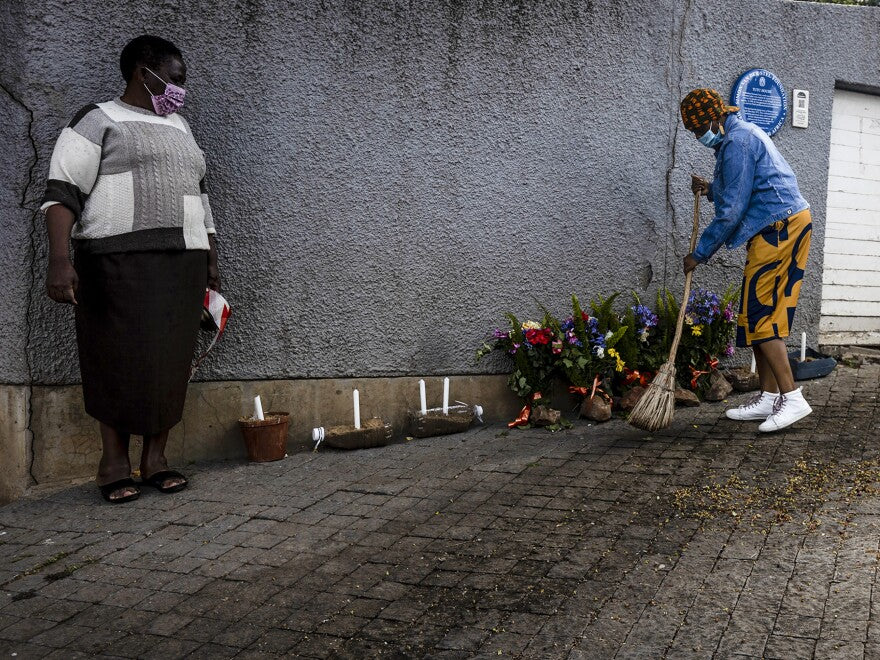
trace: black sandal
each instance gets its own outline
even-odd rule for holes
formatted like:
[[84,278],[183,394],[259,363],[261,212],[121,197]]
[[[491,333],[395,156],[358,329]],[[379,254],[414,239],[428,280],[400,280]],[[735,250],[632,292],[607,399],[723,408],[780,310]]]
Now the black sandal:
[[[154,487],[162,493],[172,493],[180,491],[186,488],[188,484],[186,477],[179,472],[172,470],[163,470],[153,474],[149,477],[142,478],[142,484]],[[183,479],[181,483],[166,487],[162,484],[169,479]]]
[[[127,502],[137,499],[140,495],[140,490],[132,478],[126,478],[102,485],[99,485],[99,489],[104,499],[108,502],[116,504]],[[110,496],[116,492],[127,488],[133,488],[136,492],[119,497],[114,498]]]

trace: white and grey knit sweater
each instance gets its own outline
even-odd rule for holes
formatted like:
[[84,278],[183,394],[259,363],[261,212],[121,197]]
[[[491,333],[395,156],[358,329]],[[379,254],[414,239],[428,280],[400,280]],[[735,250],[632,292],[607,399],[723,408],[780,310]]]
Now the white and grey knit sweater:
[[215,233],[211,211],[205,191],[205,157],[192,136],[188,122],[177,113],[163,117],[150,111],[115,100],[89,105],[78,112],[59,137],[52,155],[47,187],[41,210],[58,203],[67,206],[77,218],[71,235],[80,247],[96,253],[141,251],[163,249],[209,249],[208,234]]

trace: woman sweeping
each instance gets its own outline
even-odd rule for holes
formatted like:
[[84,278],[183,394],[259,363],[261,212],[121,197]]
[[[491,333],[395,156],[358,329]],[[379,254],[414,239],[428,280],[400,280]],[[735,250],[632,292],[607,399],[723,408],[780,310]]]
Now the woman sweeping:
[[[76,305],[76,332],[86,412],[99,421],[103,452],[96,480],[105,499],[118,504],[139,497],[139,486],[132,480],[128,451],[131,434],[144,436],[140,468],[143,483],[168,494],[187,487],[186,476],[169,469],[164,453],[169,431],[181,418],[206,285],[220,291],[212,215],[204,189],[205,159],[185,120],[176,112],[183,106],[186,69],[180,50],[165,39],[145,34],[130,41],[121,52],[120,68],[127,87],[120,98],[83,107],[63,130],[54,148],[43,205],[49,238],[48,294],[54,301]],[[74,264],[69,257],[69,240],[74,240]]]
[[704,145],[714,150],[716,161],[712,184],[696,176],[692,177],[692,191],[707,196],[715,205],[715,217],[702,234],[695,250],[684,258],[685,274],[705,262],[725,243],[730,250],[747,243],[747,252],[737,329],[737,346],[753,348],[762,391],[745,404],[726,411],[727,417],[736,420],[761,420],[759,431],[770,432],[785,428],[813,412],[799,388],[795,388],[784,339],[789,336],[809,251],[812,225],[809,205],[800,194],[795,175],[766,133],[756,126],[737,117],[738,108],[726,105],[717,91],[709,89],[694,89],[684,97],[680,109],[684,126]]

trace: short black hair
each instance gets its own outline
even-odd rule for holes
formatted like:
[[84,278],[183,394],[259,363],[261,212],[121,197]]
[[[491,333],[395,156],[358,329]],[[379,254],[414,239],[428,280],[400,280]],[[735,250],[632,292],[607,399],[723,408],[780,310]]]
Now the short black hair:
[[182,53],[173,43],[160,37],[144,34],[133,39],[123,48],[120,58],[120,69],[126,82],[130,81],[137,65],[144,65],[154,68],[158,68],[167,59],[171,57],[177,57],[182,59]]

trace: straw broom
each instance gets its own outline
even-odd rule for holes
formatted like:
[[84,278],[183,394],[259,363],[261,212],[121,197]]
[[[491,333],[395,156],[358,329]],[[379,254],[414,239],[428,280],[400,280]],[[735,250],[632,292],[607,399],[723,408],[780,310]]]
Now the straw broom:
[[[629,423],[638,428],[652,432],[669,426],[674,418],[676,378],[675,360],[682,332],[687,304],[689,297],[693,271],[686,273],[684,293],[678,316],[676,329],[668,359],[661,367],[646,391],[633,409],[628,419]],[[699,213],[700,193],[696,192],[694,198],[694,209],[693,226],[689,253],[694,253],[699,227]]]

